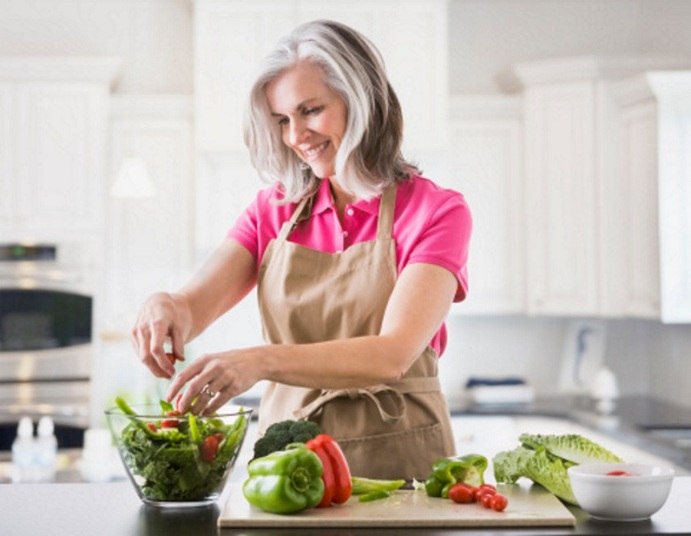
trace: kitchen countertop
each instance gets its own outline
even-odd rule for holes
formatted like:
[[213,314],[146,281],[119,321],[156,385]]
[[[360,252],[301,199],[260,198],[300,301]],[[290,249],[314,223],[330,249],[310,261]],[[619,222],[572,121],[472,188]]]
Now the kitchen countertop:
[[[575,528],[562,527],[548,528],[529,527],[521,529],[488,528],[444,530],[438,529],[275,529],[238,530],[217,528],[217,519],[220,513],[220,505],[182,510],[163,510],[142,504],[128,481],[99,484],[66,483],[40,484],[21,484],[0,486],[0,504],[2,508],[0,519],[0,535],[71,536],[82,534],[97,534],[101,536],[183,536],[227,535],[236,534],[264,536],[281,535],[337,534],[341,536],[354,535],[461,535],[560,535],[579,534],[586,535],[625,534],[631,536],[638,534],[691,534],[691,518],[688,514],[688,506],[691,501],[691,477],[676,477],[670,495],[662,509],[646,521],[629,523],[599,522],[589,519],[588,515],[576,507],[568,507],[577,519]],[[225,497],[220,500],[239,500],[234,497]]]
[[684,449],[671,439],[666,439],[650,434],[652,430],[673,430],[686,431],[691,438],[691,409],[645,396],[626,396],[619,399],[612,414],[604,416],[596,413],[594,403],[590,398],[582,396],[563,396],[538,397],[532,402],[524,404],[475,404],[463,401],[450,401],[451,412],[453,416],[541,416],[570,420],[608,435],[615,439],[649,452],[666,459],[679,467],[691,471],[691,442]]
[[[164,511],[143,505],[127,480],[98,484],[81,483],[76,472],[66,472],[56,483],[0,485],[0,502],[4,515],[0,516],[0,534],[65,535],[81,534],[118,535],[174,535],[237,534],[286,535],[321,534],[320,530],[284,529],[271,531],[264,529],[235,531],[231,529],[218,529],[216,525],[220,510],[219,505],[198,509]],[[667,458],[679,466],[691,469],[691,449],[676,448],[668,442],[651,437],[645,430],[652,428],[691,428],[691,410],[643,397],[626,397],[619,400],[615,413],[603,420],[593,412],[592,402],[585,398],[559,396],[538,398],[529,404],[505,405],[475,405],[467,403],[451,403],[452,415],[457,416],[488,416],[492,415],[537,416],[567,419],[604,432],[616,438]],[[608,523],[592,521],[578,507],[569,507],[577,521],[576,528],[498,528],[454,530],[426,529],[384,529],[338,530],[338,535],[401,534],[516,534],[691,534],[691,519],[686,512],[691,501],[691,476],[677,476],[670,497],[664,507],[648,521],[635,523]]]

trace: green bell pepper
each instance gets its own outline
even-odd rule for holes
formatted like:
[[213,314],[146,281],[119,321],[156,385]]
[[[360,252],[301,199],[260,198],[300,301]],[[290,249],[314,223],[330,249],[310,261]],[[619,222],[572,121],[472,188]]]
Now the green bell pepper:
[[448,498],[449,489],[456,483],[463,482],[476,486],[478,486],[484,483],[484,473],[488,464],[487,458],[478,454],[471,454],[460,457],[440,458],[434,464],[431,473],[425,482],[425,489],[428,496]]
[[322,478],[323,466],[318,456],[303,444],[291,444],[284,450],[273,452],[266,456],[254,459],[248,465],[248,477],[243,484],[243,494],[249,503],[264,511],[280,514],[289,514],[316,506],[321,501],[324,491],[324,486]]

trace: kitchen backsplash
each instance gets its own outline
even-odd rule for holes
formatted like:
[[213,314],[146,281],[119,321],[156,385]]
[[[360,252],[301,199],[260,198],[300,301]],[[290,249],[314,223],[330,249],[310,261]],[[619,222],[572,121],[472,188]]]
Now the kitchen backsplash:
[[[559,380],[563,358],[572,341],[567,336],[569,326],[575,319],[517,316],[495,317],[466,317],[460,315],[449,318],[449,341],[447,349],[440,362],[440,373],[443,389],[452,400],[462,395],[467,378],[474,376],[486,377],[519,376],[525,378],[533,387],[536,393],[548,395],[560,393]],[[691,325],[664,325],[657,322],[628,319],[605,320],[606,340],[602,364],[614,371],[622,395],[647,395],[691,407],[691,390],[688,385],[691,374]]]

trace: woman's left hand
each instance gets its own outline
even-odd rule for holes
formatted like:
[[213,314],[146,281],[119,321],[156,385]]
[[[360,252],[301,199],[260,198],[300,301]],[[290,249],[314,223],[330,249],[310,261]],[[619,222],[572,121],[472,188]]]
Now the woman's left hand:
[[[166,396],[167,401],[172,401],[180,393],[180,398],[175,402],[176,410],[182,412],[191,411],[197,414],[208,414],[217,410],[232,398],[250,389],[259,379],[256,375],[256,362],[252,363],[252,358],[247,350],[234,350],[232,351],[203,355],[196,359],[182,371],[176,375]],[[186,385],[185,391],[181,393],[181,389]]]

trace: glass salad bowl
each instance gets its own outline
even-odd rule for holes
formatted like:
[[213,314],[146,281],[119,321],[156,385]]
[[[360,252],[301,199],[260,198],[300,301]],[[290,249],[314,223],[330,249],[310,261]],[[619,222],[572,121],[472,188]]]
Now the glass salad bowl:
[[162,507],[176,507],[199,506],[215,502],[221,493],[234,465],[246,435],[252,409],[229,405],[223,407],[213,415],[199,416],[191,414],[180,415],[167,403],[129,406],[123,399],[117,399],[117,407],[106,410],[107,422],[128,475],[142,501],[147,504]]

